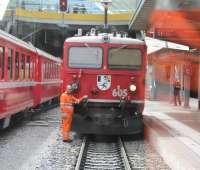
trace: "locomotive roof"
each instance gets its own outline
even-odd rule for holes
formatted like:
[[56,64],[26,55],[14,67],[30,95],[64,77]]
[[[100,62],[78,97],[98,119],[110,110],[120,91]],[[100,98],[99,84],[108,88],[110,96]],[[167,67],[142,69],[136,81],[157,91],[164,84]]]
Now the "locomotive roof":
[[63,61],[61,59],[54,56],[50,54],[35,47],[31,44],[27,43],[24,41],[10,34],[9,34],[2,30],[0,30],[0,38],[2,38],[15,44],[23,47],[26,48],[26,49],[39,54],[40,55],[44,56],[44,57],[49,59],[52,60],[56,61],[60,63]]
[[[91,43],[101,43],[105,42],[104,38],[103,37],[105,36],[100,35],[102,36],[90,36],[74,37],[68,38],[64,41],[67,42],[78,42],[82,43],[80,42]],[[109,41],[108,41],[109,43],[118,44],[135,44],[144,45],[145,43],[146,42],[137,39],[127,38],[128,37],[124,38],[118,37],[109,36]]]

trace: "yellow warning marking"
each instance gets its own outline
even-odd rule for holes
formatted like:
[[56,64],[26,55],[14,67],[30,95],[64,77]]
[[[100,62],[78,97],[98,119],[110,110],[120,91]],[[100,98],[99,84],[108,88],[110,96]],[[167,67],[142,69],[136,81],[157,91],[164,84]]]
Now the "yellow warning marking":
[[[21,17],[32,18],[44,20],[61,20],[63,17],[63,13],[59,12],[55,12],[37,11],[26,10],[18,8],[16,10],[16,16]],[[104,21],[104,15],[100,14],[84,14],[64,13],[64,20],[68,20],[83,21],[97,21],[101,22]],[[121,14],[109,14],[108,16],[108,20],[112,22],[113,21],[124,21],[129,22],[133,15],[132,13],[125,13]]]

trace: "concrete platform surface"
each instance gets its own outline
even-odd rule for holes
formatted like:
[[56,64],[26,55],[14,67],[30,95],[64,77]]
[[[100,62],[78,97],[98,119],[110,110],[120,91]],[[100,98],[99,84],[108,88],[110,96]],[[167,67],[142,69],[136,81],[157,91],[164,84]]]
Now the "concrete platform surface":
[[145,138],[153,145],[163,158],[170,168],[178,170],[200,170],[200,111],[197,110],[197,100],[191,98],[190,103],[190,108],[186,108],[178,106],[174,106],[166,102],[154,101],[146,101],[144,113],[144,121],[146,126],[145,131]]

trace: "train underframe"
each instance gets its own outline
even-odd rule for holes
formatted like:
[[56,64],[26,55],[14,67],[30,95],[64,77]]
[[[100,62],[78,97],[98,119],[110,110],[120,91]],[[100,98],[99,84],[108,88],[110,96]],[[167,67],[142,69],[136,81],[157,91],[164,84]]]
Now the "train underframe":
[[84,104],[79,104],[75,106],[75,113],[73,117],[73,121],[72,130],[78,133],[83,134],[88,134],[111,135],[120,135],[139,134],[143,134],[144,127],[142,114],[144,107],[144,103],[100,103],[91,102]]

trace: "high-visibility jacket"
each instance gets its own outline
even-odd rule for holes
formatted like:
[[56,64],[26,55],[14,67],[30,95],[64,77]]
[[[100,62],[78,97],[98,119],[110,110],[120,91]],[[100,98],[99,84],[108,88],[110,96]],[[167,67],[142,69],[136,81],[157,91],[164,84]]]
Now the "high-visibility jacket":
[[69,114],[73,114],[74,110],[73,104],[74,105],[76,103],[80,103],[83,99],[85,97],[77,98],[72,95],[73,94],[69,94],[65,92],[61,95],[60,99],[60,103],[61,111]]

